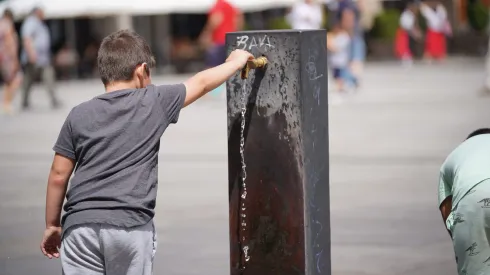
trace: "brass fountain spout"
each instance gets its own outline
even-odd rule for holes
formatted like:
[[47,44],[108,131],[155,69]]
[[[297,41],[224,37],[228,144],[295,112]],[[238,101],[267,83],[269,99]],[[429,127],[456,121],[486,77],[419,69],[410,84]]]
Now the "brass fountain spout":
[[262,56],[252,60],[249,60],[241,72],[241,78],[243,79],[247,79],[249,74],[250,69],[265,68],[268,62],[267,58],[264,56]]

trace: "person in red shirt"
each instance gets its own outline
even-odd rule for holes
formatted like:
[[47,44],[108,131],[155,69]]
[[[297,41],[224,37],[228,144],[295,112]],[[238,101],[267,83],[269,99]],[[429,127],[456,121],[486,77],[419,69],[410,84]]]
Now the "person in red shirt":
[[239,10],[226,0],[217,0],[216,2],[209,12],[207,23],[200,37],[200,41],[207,51],[206,62],[207,66],[212,67],[217,66],[225,62],[226,58],[225,37],[227,32],[234,32],[242,29],[243,25],[243,15]]

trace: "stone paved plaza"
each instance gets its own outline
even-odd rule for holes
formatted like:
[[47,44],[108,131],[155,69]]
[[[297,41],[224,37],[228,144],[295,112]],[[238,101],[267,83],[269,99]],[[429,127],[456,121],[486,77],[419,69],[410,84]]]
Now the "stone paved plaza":
[[[490,97],[478,94],[484,75],[483,62],[466,59],[451,59],[446,64],[432,66],[417,64],[411,69],[405,69],[394,63],[375,63],[367,65],[363,88],[358,94],[347,97],[342,104],[330,106],[331,197],[332,261],[334,275],[456,275],[451,241],[443,226],[437,207],[438,170],[446,155],[475,128],[490,125]],[[226,103],[222,97],[210,96],[182,111],[179,123],[169,128],[162,139],[159,175],[160,181],[156,220],[159,238],[155,275],[229,275],[228,240]],[[33,93],[33,110],[10,117],[0,117],[0,275],[46,275],[61,274],[59,260],[48,260],[43,257],[38,247],[44,227],[44,210],[46,182],[53,154],[51,149],[63,121],[71,107],[102,92],[102,85],[96,80],[60,83],[58,92],[65,105],[62,110],[49,111],[46,93],[38,87]],[[155,83],[167,83],[183,81],[183,76],[156,78]]]

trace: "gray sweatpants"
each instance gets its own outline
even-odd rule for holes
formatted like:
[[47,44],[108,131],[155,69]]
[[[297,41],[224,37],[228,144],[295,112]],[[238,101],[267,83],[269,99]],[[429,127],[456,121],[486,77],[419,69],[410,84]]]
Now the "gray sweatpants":
[[88,224],[74,227],[65,232],[61,248],[61,262],[64,275],[151,275],[153,270],[153,261],[156,250],[156,233],[153,222],[149,222],[148,224],[138,227],[130,229],[98,224]]

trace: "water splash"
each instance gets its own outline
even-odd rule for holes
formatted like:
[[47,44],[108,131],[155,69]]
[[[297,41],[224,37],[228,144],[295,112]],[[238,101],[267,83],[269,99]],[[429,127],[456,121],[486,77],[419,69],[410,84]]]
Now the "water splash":
[[248,246],[244,246],[243,248],[245,261],[248,262],[250,260],[250,256],[248,254],[249,248]]
[[[246,80],[243,80],[242,85],[242,89],[241,100],[242,104],[241,113],[241,121],[240,144],[240,149],[242,172],[242,187],[240,215],[241,223],[241,231],[247,231],[246,214],[246,205],[245,201],[247,197],[247,189],[246,180],[247,176],[245,158],[244,153],[245,139],[244,134],[246,123],[246,117],[248,98],[246,88]],[[244,235],[242,237],[242,243],[243,247],[242,249],[244,256],[245,262],[248,262],[250,260],[249,251],[249,247],[246,243],[246,239]]]

